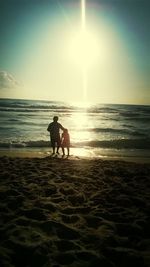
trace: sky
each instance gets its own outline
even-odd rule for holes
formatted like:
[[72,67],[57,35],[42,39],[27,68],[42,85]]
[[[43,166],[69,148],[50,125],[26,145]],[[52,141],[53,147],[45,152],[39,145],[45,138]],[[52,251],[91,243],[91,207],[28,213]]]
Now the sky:
[[30,0],[0,0],[0,98],[39,99],[44,100],[87,103],[99,103],[150,104],[150,33],[149,29],[150,23],[149,13],[150,7],[150,0]]

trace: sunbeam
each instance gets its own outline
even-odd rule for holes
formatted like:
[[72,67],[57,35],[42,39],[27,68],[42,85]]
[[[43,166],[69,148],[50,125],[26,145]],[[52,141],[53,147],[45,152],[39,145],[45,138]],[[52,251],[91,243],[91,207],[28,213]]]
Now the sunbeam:
[[85,30],[86,26],[86,0],[81,0],[81,20],[82,30]]

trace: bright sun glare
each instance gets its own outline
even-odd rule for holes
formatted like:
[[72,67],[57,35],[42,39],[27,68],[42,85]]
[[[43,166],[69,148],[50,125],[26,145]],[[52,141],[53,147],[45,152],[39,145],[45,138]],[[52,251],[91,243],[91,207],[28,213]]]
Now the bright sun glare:
[[[102,5],[96,4],[92,5],[92,1],[79,0],[80,6],[75,5],[75,9],[68,1],[64,1],[64,6],[60,7],[60,11],[54,9],[54,16],[49,17],[49,11],[46,17],[41,15],[40,20],[35,15],[35,19],[39,24],[33,26],[32,30],[27,29],[28,38],[22,44],[25,50],[21,55],[20,65],[22,61],[22,68],[18,69],[18,77],[22,84],[21,87],[17,86],[11,90],[1,90],[2,97],[44,99],[68,102],[80,102],[82,106],[88,107],[88,102],[95,103],[133,103],[145,101],[140,94],[140,88],[145,88],[146,84],[137,68],[136,61],[134,60],[132,48],[129,44],[126,29],[122,24],[119,25],[120,19],[111,14],[111,10],[106,8]],[[35,33],[32,37],[29,33],[36,29]]]
[[70,48],[69,52],[71,60],[79,67],[81,67],[81,69],[86,69],[90,67],[95,62],[98,57],[99,51],[98,42],[96,37],[91,30],[87,29],[81,29],[76,33],[74,33],[71,39],[70,44]]
[[86,21],[86,0],[81,0],[81,24],[72,34],[72,36],[70,42],[70,47],[69,52],[71,60],[79,67],[83,70],[85,70],[89,68],[96,60],[98,56],[99,50],[97,37],[95,33],[94,34],[94,30],[88,27]]
[[68,49],[69,57],[70,58],[72,63],[73,63],[80,69],[82,76],[82,91],[83,101],[85,104],[87,100],[88,90],[88,77],[87,73],[89,69],[96,61],[98,59],[99,53],[98,39],[97,36],[92,28],[87,25],[86,20],[86,0],[81,0],[81,22],[80,26],[73,31],[71,36],[69,45]]

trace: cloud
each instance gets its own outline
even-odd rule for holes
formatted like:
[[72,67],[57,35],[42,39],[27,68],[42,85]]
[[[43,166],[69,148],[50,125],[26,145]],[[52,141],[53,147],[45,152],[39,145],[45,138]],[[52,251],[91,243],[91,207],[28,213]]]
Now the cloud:
[[0,89],[11,89],[19,86],[20,84],[11,74],[5,71],[0,71]]

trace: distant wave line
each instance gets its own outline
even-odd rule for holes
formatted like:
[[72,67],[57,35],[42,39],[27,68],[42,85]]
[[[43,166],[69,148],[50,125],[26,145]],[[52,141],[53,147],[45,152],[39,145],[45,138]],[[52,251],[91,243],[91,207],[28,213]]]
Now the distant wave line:
[[[149,138],[149,136],[148,132],[145,131],[143,132],[125,129],[105,128],[79,128],[77,129],[73,127],[74,128],[70,128],[70,132],[84,132],[85,134],[91,132],[99,133],[112,134],[120,134],[124,136],[125,135],[141,137],[145,137]],[[40,121],[21,121],[18,119],[11,119],[7,121],[9,122],[10,120],[11,125],[9,124],[5,124],[0,126],[0,130],[2,131],[9,130],[15,130],[15,125],[19,126],[20,125],[25,125],[26,128],[22,129],[22,131],[29,131],[34,133],[34,132],[38,130],[41,132],[43,132],[45,126],[45,131],[46,133],[47,126],[46,122]],[[28,127],[32,126],[32,129]]]
[[[72,143],[71,147],[78,147],[82,148],[86,147],[101,148],[105,148],[124,149],[144,149],[149,150],[150,148],[150,139],[121,139],[117,140],[110,140],[98,141],[94,140],[92,141],[88,141]],[[0,148],[10,148],[8,149],[15,148],[43,148],[50,147],[50,142],[48,141],[41,140],[37,141],[17,142],[1,142],[0,144]]]

